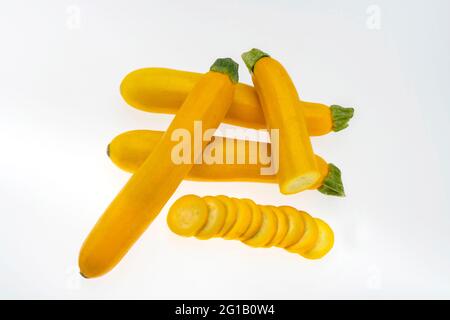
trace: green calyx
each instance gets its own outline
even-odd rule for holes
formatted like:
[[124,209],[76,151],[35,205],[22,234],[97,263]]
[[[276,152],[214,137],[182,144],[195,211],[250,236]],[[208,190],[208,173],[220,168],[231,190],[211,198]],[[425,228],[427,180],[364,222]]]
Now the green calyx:
[[244,52],[241,56],[243,60],[250,72],[253,72],[254,67],[258,60],[259,61],[261,58],[266,57],[270,57],[268,54],[258,49],[254,48],[247,52]]
[[235,61],[230,58],[218,58],[213,64],[210,68],[210,71],[222,73],[228,75],[230,79],[233,83],[237,83],[239,80],[238,70],[239,66]]
[[338,105],[331,105],[330,108],[332,117],[333,127],[333,131],[337,132],[342,130],[348,127],[348,123],[353,116],[354,114],[354,108],[348,108],[342,107]]
[[329,162],[329,171],[327,175],[323,181],[322,186],[318,188],[318,191],[324,194],[334,196],[344,197],[345,195],[344,189],[342,181],[340,169],[333,164]]

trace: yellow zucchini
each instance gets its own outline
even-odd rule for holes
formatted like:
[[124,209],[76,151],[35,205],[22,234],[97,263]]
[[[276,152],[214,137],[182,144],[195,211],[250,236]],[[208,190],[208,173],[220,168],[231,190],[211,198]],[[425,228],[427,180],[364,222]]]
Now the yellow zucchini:
[[251,211],[251,220],[250,224],[248,228],[242,236],[241,234],[240,240],[243,241],[247,240],[251,238],[257,233],[261,226],[262,222],[263,219],[262,214],[257,205],[250,199],[240,199],[244,202],[250,207]]
[[[110,271],[125,255],[158,214],[176,190],[178,186],[192,168],[194,162],[175,164],[172,158],[172,151],[178,142],[172,140],[172,134],[180,129],[184,129],[193,137],[197,121],[201,121],[203,130],[214,129],[218,127],[225,116],[232,102],[234,90],[234,85],[237,81],[237,65],[232,59],[218,59],[212,66],[209,72],[202,76],[185,100],[165,133],[152,152],[119,193],[103,214],[86,239],[80,251],[79,260],[80,273],[87,278],[98,277]],[[204,140],[200,149],[192,151],[192,160],[201,155],[202,149],[207,145]]]
[[268,247],[280,245],[278,244],[286,237],[289,227],[289,221],[287,216],[284,212],[284,211],[277,207],[273,206],[268,206],[269,210],[270,209],[276,214],[278,223],[277,224],[277,231],[274,237],[268,245]]
[[[250,246],[258,248],[266,248],[274,246],[280,247],[309,259],[320,259],[332,249],[334,242],[334,234],[330,227],[320,219],[312,217],[307,213],[288,206],[277,207],[268,205],[256,205],[252,200],[232,198],[224,196],[209,196],[202,199],[196,196],[188,195],[177,200],[169,211],[168,220],[169,228],[174,232],[183,236],[193,236],[198,229],[203,225],[202,230],[208,229],[208,234],[204,239],[210,238],[213,233],[210,227],[212,222],[217,222],[217,212],[224,210],[215,211],[207,210],[205,199],[216,200],[220,198],[226,202],[235,202],[238,217],[235,223],[227,234],[223,235],[223,239],[238,239]],[[210,216],[203,217],[207,211]],[[244,215],[248,218],[243,220]],[[220,229],[215,226],[215,230]],[[212,206],[218,208],[219,206]]]
[[[149,112],[175,114],[202,74],[163,68],[142,68],[129,73],[123,80],[120,87],[122,96],[128,104],[138,109]],[[347,127],[349,120],[353,117],[354,108],[346,108],[336,105],[330,107],[319,103],[303,102],[303,107],[309,134],[314,137],[326,134],[332,131],[339,131]],[[259,129],[266,128],[265,120],[254,88],[248,85],[240,83],[236,85],[233,102],[226,116],[224,122],[235,125]]]
[[[113,139],[108,146],[107,153],[114,164],[123,170],[133,173],[139,168],[154,148],[164,133],[163,131],[141,130],[135,130],[121,133]],[[255,164],[213,164],[209,165],[205,163],[199,164],[195,164],[185,179],[197,181],[241,181],[271,183],[277,183],[276,176],[272,175],[260,175],[261,168],[267,166],[258,162]],[[317,190],[323,194],[336,196],[344,196],[345,194],[340,171],[333,163],[326,163],[324,159],[316,155],[316,160],[320,173],[321,177],[316,184],[310,187],[311,190]],[[222,149],[225,163],[227,149],[224,145],[238,145],[242,143],[242,140],[230,139],[215,139],[210,143],[215,145],[216,150]],[[270,155],[270,144],[266,146],[266,143],[258,142],[258,148],[264,150],[268,150]],[[250,143],[247,139],[245,142],[245,155],[250,154]],[[231,143],[228,143],[229,140],[235,140]]]
[[223,226],[225,222],[227,212],[225,207],[221,201],[214,197],[210,196],[205,196],[207,197],[203,197],[208,209],[208,217],[206,222],[202,228],[195,234],[198,239],[204,240],[209,239],[218,235]]
[[280,192],[284,194],[293,194],[305,190],[317,183],[320,178],[320,173],[316,163],[304,116],[303,103],[298,104],[299,99],[297,91],[290,77],[282,65],[277,61],[258,49],[253,49],[241,55],[244,61],[252,75],[252,79],[262,108],[268,129],[274,129],[279,130],[279,169],[277,175]]
[[321,219],[315,218],[315,221],[318,227],[318,237],[314,246],[308,251],[300,253],[303,257],[310,259],[319,259],[326,255],[332,248],[334,244],[334,234],[331,228]]
[[318,237],[318,227],[313,217],[311,217],[307,212],[299,211],[302,215],[305,227],[304,232],[302,236],[298,242],[286,248],[290,252],[301,253],[306,252],[313,248],[315,244]]
[[237,212],[238,209],[236,203],[232,199],[228,197],[223,195],[216,196],[216,198],[223,203],[226,209],[226,213],[227,213],[224,225],[220,231],[219,230],[218,236],[222,237],[228,233],[235,223],[236,222],[238,213]]
[[282,248],[286,248],[291,246],[298,242],[302,237],[304,233],[305,226],[302,214],[299,211],[292,207],[286,206],[282,206],[278,208],[284,211],[288,218],[288,230],[284,238],[277,246]]
[[249,239],[242,241],[246,244],[253,247],[263,247],[267,246],[274,237],[277,231],[277,225],[278,223],[276,214],[272,210],[266,206],[259,205],[258,207],[262,214],[263,219],[260,228],[254,236]]
[[249,227],[251,222],[252,216],[251,209],[248,204],[238,199],[232,198],[230,199],[236,204],[237,212],[236,210],[237,215],[236,220],[234,224],[230,229],[224,236],[224,239],[232,239],[230,240],[238,239],[244,234]]
[[207,204],[202,198],[194,195],[187,195],[178,199],[171,207],[167,216],[167,223],[171,231],[181,236],[190,237],[196,235],[205,225],[209,219],[209,212]]

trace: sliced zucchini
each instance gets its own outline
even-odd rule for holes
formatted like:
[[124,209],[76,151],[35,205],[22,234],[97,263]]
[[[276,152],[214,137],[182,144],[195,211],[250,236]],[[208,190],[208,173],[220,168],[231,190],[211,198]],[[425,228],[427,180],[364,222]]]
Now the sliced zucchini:
[[209,239],[216,236],[219,233],[223,226],[226,218],[226,210],[225,206],[221,201],[214,197],[210,196],[207,196],[202,198],[206,203],[208,210],[208,218],[206,224],[202,228],[196,235],[197,238],[203,240]]
[[218,234],[219,237],[223,237],[232,227],[236,221],[237,217],[237,207],[233,200],[232,199],[226,196],[222,195],[219,195],[215,197],[219,200],[225,205],[227,214],[226,217],[224,224],[222,228]]
[[244,241],[252,237],[257,233],[261,226],[263,218],[262,219],[262,214],[257,205],[252,200],[248,199],[240,199],[243,201],[249,206],[251,210],[251,214],[252,218],[251,219],[250,224],[246,231],[241,236],[239,240]]
[[289,223],[287,215],[285,214],[283,210],[277,207],[273,206],[267,206],[276,214],[277,218],[277,231],[275,235],[268,245],[266,246],[270,247],[278,245],[285,237],[287,234],[289,227]]
[[170,208],[167,218],[167,222],[170,229],[176,234],[187,237],[193,236],[206,224],[208,217],[208,209],[205,201],[201,198],[195,195],[187,195],[178,199]]
[[305,223],[305,230],[303,235],[299,241],[291,246],[287,247],[286,249],[291,252],[298,253],[303,253],[308,251],[314,247],[318,236],[318,227],[313,217],[312,217],[307,213],[302,211],[298,211],[302,214],[303,219]]
[[316,218],[315,217],[315,221],[318,227],[318,237],[315,244],[313,248],[306,252],[300,254],[304,257],[310,259],[319,259],[326,255],[332,248],[334,244],[334,234],[332,230],[329,225],[320,219]]
[[294,208],[289,206],[283,206],[279,207],[286,215],[289,222],[289,227],[286,235],[282,241],[276,247],[286,248],[291,246],[298,242],[302,238],[305,228],[302,214]]
[[257,232],[253,237],[249,239],[244,241],[244,243],[250,246],[255,247],[264,247],[268,245],[275,235],[277,231],[277,225],[278,223],[276,214],[272,210],[266,206],[259,205],[258,207],[262,213],[262,223],[259,230]]
[[230,240],[235,239],[239,239],[245,232],[248,229],[252,219],[252,213],[251,209],[247,203],[239,199],[231,198],[232,202],[233,200],[236,205],[237,209],[237,216],[236,220],[234,224],[231,228],[223,237]]

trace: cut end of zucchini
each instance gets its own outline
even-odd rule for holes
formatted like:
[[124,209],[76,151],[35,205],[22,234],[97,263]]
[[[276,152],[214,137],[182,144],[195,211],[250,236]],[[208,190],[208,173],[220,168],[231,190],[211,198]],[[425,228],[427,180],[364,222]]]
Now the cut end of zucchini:
[[266,53],[258,49],[254,48],[247,52],[244,52],[241,56],[243,60],[250,72],[253,72],[254,67],[257,62],[258,61],[262,58],[264,57],[268,57],[270,56]]
[[324,194],[334,196],[344,197],[345,195],[344,189],[341,176],[341,172],[339,168],[333,164],[329,162],[329,171],[327,175],[324,179],[321,187],[318,188],[318,191]]
[[333,127],[333,131],[337,132],[342,130],[348,127],[349,120],[353,118],[354,112],[354,108],[348,108],[337,105],[331,105],[330,108],[332,117]]
[[320,178],[320,177],[319,173],[315,172],[310,172],[308,173],[303,175],[292,179],[280,185],[280,192],[287,195],[290,194],[294,194],[305,190],[308,189],[317,182]]
[[222,73],[228,75],[230,79],[233,83],[238,83],[239,79],[238,73],[238,69],[239,65],[235,61],[230,58],[218,58],[210,68],[210,72],[211,71]]

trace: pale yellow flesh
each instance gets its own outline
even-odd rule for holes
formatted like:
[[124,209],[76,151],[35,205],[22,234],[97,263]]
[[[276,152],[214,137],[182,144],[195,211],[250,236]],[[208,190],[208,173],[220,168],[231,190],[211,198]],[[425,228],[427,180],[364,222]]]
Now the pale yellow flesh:
[[237,210],[237,216],[236,220],[234,224],[228,232],[224,235],[224,239],[234,240],[235,239],[239,239],[241,235],[245,233],[245,232],[249,227],[251,222],[252,216],[251,208],[244,201],[234,198],[230,199],[236,204]]
[[265,206],[258,206],[262,213],[263,220],[260,228],[256,234],[251,238],[242,242],[246,244],[253,247],[263,247],[267,245],[272,240],[276,233],[277,229],[277,218],[274,212]]
[[302,175],[287,181],[285,183],[281,188],[281,192],[284,194],[293,194],[309,189],[319,181],[320,181],[321,177],[320,173],[318,172],[309,172]]
[[305,226],[302,215],[299,211],[292,207],[286,206],[282,206],[278,208],[282,210],[286,213],[288,218],[288,222],[289,226],[286,236],[282,240],[277,246],[282,248],[286,248],[291,246],[298,242],[303,236],[305,230]]
[[311,217],[308,213],[301,211],[298,212],[302,214],[305,225],[305,230],[300,240],[296,243],[291,246],[287,247],[286,250],[297,253],[301,253],[309,251],[315,245],[318,235],[318,227],[313,217]]
[[287,234],[289,227],[289,221],[287,216],[280,208],[273,206],[268,206],[275,214],[277,217],[277,231],[275,235],[268,245],[266,246],[270,247],[273,246],[277,246],[285,237]]
[[319,259],[325,256],[332,248],[334,244],[334,234],[332,230],[329,225],[320,219],[316,218],[315,217],[315,221],[318,227],[318,237],[314,246],[308,251],[300,254],[304,257],[308,259]]
[[245,232],[245,233],[241,235],[240,240],[244,241],[252,237],[257,233],[261,226],[263,218],[262,219],[262,214],[258,207],[252,200],[248,199],[241,199],[250,207],[252,216],[250,224],[248,228]]
[[207,223],[208,217],[208,209],[205,201],[201,198],[194,195],[186,195],[177,200],[171,207],[167,216],[167,222],[170,229],[173,232],[179,235],[187,237],[193,236]]
[[208,208],[208,216],[206,224],[202,228],[196,235],[197,239],[206,240],[216,236],[219,233],[223,226],[226,218],[226,209],[222,202],[211,196],[207,196],[202,198],[205,201]]
[[216,196],[216,198],[222,202],[225,205],[226,209],[226,213],[227,213],[224,225],[220,231],[218,235],[218,236],[223,237],[232,227],[236,221],[237,217],[237,207],[233,200],[232,199],[228,197],[223,195]]
[[[200,239],[208,239],[218,235],[223,228],[226,218],[226,206],[218,197],[235,204],[237,217],[229,232],[223,238],[228,239],[238,239],[250,246],[264,248],[275,246],[283,248],[290,252],[299,254],[308,259],[319,259],[325,256],[332,248],[334,244],[334,234],[331,228],[321,219],[311,217],[308,213],[286,206],[279,207],[259,205],[248,199],[239,199],[222,196],[213,197],[209,196],[202,198],[192,195],[187,195],[176,201],[170,209],[167,219],[169,227],[173,232],[183,236],[195,236]],[[253,235],[243,240],[245,235]]]

